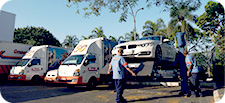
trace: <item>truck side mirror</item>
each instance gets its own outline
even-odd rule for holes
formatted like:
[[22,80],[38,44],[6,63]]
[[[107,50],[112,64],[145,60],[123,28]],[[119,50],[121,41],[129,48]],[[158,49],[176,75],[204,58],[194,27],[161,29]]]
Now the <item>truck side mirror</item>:
[[30,63],[29,62],[28,67],[31,67],[33,65]]
[[89,61],[87,60],[85,60],[83,65],[86,66],[87,66]]
[[166,43],[170,41],[169,39],[165,39],[164,38],[163,43]]

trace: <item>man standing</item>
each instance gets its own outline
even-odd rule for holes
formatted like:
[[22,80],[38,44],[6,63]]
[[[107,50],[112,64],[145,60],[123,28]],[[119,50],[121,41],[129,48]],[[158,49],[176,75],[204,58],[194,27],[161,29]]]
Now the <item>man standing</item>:
[[[174,64],[180,68],[180,72],[181,84],[181,93],[180,91],[179,95],[187,95],[188,93],[188,82],[187,73],[187,69],[185,63],[185,55],[184,57],[183,53],[185,49],[186,42],[185,41],[185,37],[184,39],[185,32],[178,32],[176,33],[176,37],[175,41],[177,42],[174,42],[178,45],[176,45],[178,49],[178,52],[176,56],[176,60],[175,60]],[[179,63],[179,67],[178,65]]]
[[190,79],[190,89],[189,89],[191,94],[190,95],[191,97],[195,96],[193,97],[197,97],[201,96],[200,92],[201,92],[199,80],[199,74],[198,76],[199,71],[196,60],[195,59],[193,56],[188,54],[187,50],[186,49],[183,53],[185,57],[185,62],[188,69],[187,74],[187,75]]
[[[117,97],[116,99],[117,103],[125,103],[126,101],[123,97],[122,95],[124,90],[125,85],[125,81],[124,76],[125,78],[125,73],[127,69],[133,76],[137,76],[136,75],[128,66],[128,64],[122,56],[121,56],[123,52],[123,50],[124,49],[120,48],[119,47],[117,55],[114,56],[111,61],[110,64],[108,71],[108,73],[109,75],[112,68],[113,72],[113,76],[115,87],[116,87]],[[126,68],[126,70],[124,69]]]

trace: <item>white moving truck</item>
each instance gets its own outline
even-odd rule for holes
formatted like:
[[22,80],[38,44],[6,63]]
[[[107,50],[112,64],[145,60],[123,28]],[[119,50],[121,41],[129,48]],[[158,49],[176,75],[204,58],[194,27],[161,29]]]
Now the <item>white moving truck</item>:
[[18,63],[17,63],[15,67],[14,65],[10,71],[10,75],[8,76],[8,80],[28,81],[30,81],[30,80],[35,83],[37,83],[41,82],[41,81],[49,70],[57,69],[62,61],[66,58],[71,51],[70,49],[65,49],[63,48],[46,45],[42,45],[44,46],[33,46]]
[[16,63],[20,60],[21,60],[24,55],[29,49],[32,45],[22,44],[18,43],[14,43],[8,42],[0,41],[0,82],[2,83],[6,82],[11,68],[12,66],[16,65]]
[[61,64],[58,70],[58,75],[57,80],[61,83],[66,83],[68,84],[68,88],[71,88],[75,86],[76,85],[82,85],[87,84],[88,89],[89,88],[93,88],[96,87],[97,83],[100,79],[100,75],[99,71],[103,69],[103,68],[107,68],[108,70],[108,66],[112,56],[111,57],[111,52],[112,48],[116,45],[116,42],[112,41],[102,38],[97,38],[95,39],[83,40],[79,42],[79,43],[68,58]]

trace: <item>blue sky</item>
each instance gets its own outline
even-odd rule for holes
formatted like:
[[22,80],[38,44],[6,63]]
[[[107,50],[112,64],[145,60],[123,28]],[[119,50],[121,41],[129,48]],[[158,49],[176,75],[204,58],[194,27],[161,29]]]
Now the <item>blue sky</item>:
[[[83,11],[79,14],[75,14],[76,10],[74,5],[70,8],[67,7],[67,0],[11,0],[2,6],[1,10],[16,14],[15,28],[22,28],[27,26],[42,27],[48,30],[62,43],[66,36],[67,35],[76,35],[80,39],[82,35],[86,37],[90,35],[92,30],[96,27],[103,27],[104,33],[108,38],[111,35],[115,37],[124,36],[124,34],[128,33],[133,30],[134,25],[133,24],[133,17],[129,14],[126,22],[119,23],[120,12],[116,13],[110,13],[108,9],[102,10],[101,15],[97,17],[93,15],[88,18],[84,18]],[[138,12],[136,19],[137,25],[136,24],[137,29],[137,33],[141,34],[143,30],[142,28],[147,20],[150,20],[154,22],[159,18],[163,19],[166,25],[167,25],[170,19],[169,12],[161,12],[162,8],[157,7],[153,7],[149,8],[145,8],[145,9]],[[208,1],[215,1],[213,0],[201,0],[202,5],[198,11],[192,14],[201,15],[204,11],[204,7]],[[138,0],[142,2],[133,10],[135,11],[140,8],[145,6],[141,6],[145,0]],[[83,3],[81,6],[86,3]]]

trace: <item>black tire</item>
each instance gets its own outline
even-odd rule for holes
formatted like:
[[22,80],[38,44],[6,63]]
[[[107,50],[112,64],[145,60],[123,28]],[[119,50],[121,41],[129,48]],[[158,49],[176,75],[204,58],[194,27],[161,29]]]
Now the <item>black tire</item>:
[[88,82],[87,87],[88,89],[92,89],[96,88],[97,85],[97,81],[95,77],[92,77]]
[[162,52],[160,47],[158,46],[157,45],[155,52],[155,63],[158,63],[156,64],[161,63],[162,59]]
[[37,76],[35,76],[31,79],[31,83],[35,85],[40,84],[41,84],[41,78],[40,77],[36,75]]

